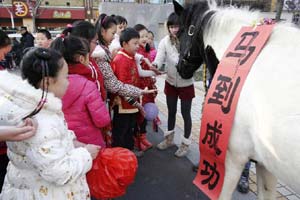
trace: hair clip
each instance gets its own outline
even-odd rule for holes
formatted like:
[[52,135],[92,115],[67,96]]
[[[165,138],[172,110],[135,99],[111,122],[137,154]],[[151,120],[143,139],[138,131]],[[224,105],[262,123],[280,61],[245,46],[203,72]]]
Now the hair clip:
[[102,27],[103,26],[108,17],[108,15],[105,15],[105,16],[101,22]]
[[51,57],[51,55],[48,49],[42,48],[37,48],[34,53],[35,53],[35,55],[39,58],[43,60],[49,60]]
[[58,36],[62,39],[62,43],[63,42],[65,38],[65,34],[62,33]]

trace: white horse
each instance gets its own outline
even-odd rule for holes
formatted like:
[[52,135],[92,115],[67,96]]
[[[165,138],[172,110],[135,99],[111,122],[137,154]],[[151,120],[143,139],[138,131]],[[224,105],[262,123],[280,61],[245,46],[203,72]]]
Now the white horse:
[[[265,200],[272,200],[276,198],[276,184],[278,178],[300,195],[300,79],[300,30],[288,24],[277,23],[268,41],[254,63],[242,89],[236,111],[227,151],[225,179],[221,194],[219,199],[224,200],[231,198],[246,162],[251,159],[256,160],[256,164],[258,191],[258,199]],[[221,59],[226,50],[242,26],[250,26],[259,21],[261,13],[233,8],[218,8],[207,2],[199,2],[184,8],[174,1],[175,12],[181,17],[181,27],[185,30],[179,35],[182,45],[180,51],[182,56],[186,51],[188,44],[195,45],[187,34],[189,26],[199,24],[194,33],[204,41],[204,46],[209,45],[215,50],[217,57]]]

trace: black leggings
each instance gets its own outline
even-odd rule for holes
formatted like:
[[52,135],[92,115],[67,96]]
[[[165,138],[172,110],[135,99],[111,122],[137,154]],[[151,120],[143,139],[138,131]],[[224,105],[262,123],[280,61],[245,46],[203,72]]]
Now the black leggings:
[[[189,138],[191,134],[192,123],[191,118],[191,111],[192,99],[188,100],[181,100],[181,111],[184,122],[184,136],[185,138]],[[168,96],[167,94],[166,98],[168,110],[168,130],[174,130],[175,126],[176,119],[177,105],[178,97],[172,96]]]

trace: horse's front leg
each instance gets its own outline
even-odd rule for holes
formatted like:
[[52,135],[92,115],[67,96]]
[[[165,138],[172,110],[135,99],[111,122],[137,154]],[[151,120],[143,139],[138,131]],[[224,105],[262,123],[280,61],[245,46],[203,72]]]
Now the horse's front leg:
[[277,178],[267,170],[264,166],[260,164],[256,164],[257,180],[258,198],[260,200],[274,200],[276,197],[276,190]]
[[235,153],[232,152],[228,149],[226,156],[226,161],[225,175],[224,182],[221,194],[220,195],[219,200],[228,200],[232,199],[232,195],[234,191],[235,190],[240,177],[243,169],[247,161],[247,159],[243,159]]

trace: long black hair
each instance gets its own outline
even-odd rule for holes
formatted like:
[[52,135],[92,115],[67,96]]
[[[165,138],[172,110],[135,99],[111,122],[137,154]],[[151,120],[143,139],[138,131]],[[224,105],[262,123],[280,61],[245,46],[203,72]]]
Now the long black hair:
[[117,23],[113,16],[109,16],[103,13],[103,14],[100,15],[96,23],[96,31],[98,35],[98,39],[99,43],[103,45],[107,45],[107,43],[104,39],[101,33],[102,30],[106,30],[110,28],[114,25],[117,25]]
[[175,25],[179,25],[180,21],[179,20],[179,16],[174,12],[172,13],[168,16],[167,23],[167,28],[169,29],[170,26]]
[[57,77],[59,71],[63,68],[64,62],[62,55],[57,51],[52,49],[40,48],[30,48],[25,54],[22,60],[21,65],[21,72],[22,78],[28,81],[31,85],[37,89],[41,87],[42,91],[43,90],[41,98],[38,104],[34,110],[29,114],[22,119],[25,119],[31,117],[37,114],[43,107],[47,99],[48,90],[49,84],[49,77],[53,78]]

